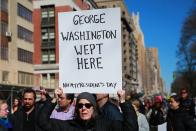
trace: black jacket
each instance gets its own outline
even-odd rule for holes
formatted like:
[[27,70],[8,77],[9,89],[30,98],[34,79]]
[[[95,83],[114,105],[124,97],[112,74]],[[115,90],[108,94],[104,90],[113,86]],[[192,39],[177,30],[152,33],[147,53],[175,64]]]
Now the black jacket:
[[[13,127],[13,131],[24,131],[23,128],[23,121],[25,118],[23,117],[25,117],[24,113],[25,113],[24,107],[20,107],[10,118],[10,120],[12,123]],[[42,109],[45,103],[47,103],[48,100],[49,102],[52,98],[48,95],[45,97],[47,97],[46,101],[40,101],[36,102],[34,110],[35,111],[34,115],[34,119],[37,120],[39,114],[41,109]],[[35,131],[43,131],[38,125],[36,120],[34,123],[34,125]]]
[[[23,107],[22,107],[14,113],[11,118],[11,120],[13,127],[13,131],[24,131],[23,128],[23,120],[26,119],[25,116],[25,111]],[[36,120],[38,115],[39,115],[40,107],[36,105],[34,109],[35,113],[33,114],[35,115],[34,118]],[[38,125],[36,121],[35,122],[34,125],[35,131],[43,131]]]
[[50,101],[47,105],[46,104],[42,110],[41,109],[40,115],[38,119],[39,119],[38,121],[41,127],[42,128],[47,131],[132,131],[132,126],[136,126],[137,128],[137,125],[133,125],[132,121],[132,114],[135,113],[133,108],[130,103],[126,102],[122,104],[121,103],[121,107],[123,112],[124,121],[122,122],[121,123],[121,130],[118,130],[118,128],[116,128],[116,121],[108,120],[106,120],[101,117],[94,119],[96,120],[92,120],[89,122],[83,122],[75,120],[62,121],[62,120],[51,119],[49,118],[51,113],[55,106],[55,104],[52,104]]
[[181,107],[185,110],[187,110],[192,117],[196,118],[195,113],[195,106],[194,102],[192,98],[190,98],[183,100],[182,98],[181,101]]
[[152,112],[150,116],[149,122],[151,126],[157,126],[163,124],[165,122],[164,113],[161,109],[153,107],[152,110]]
[[99,109],[99,114],[104,118],[110,120],[116,120],[123,121],[123,117],[121,112],[120,111],[118,107],[109,101],[108,101],[103,105],[104,106]]
[[189,112],[180,108],[176,110],[169,109],[171,110],[168,111],[167,118],[167,131],[196,131],[196,123],[193,119],[189,114]]
[[0,131],[12,131],[11,127],[10,129],[6,128],[1,125],[0,126]]

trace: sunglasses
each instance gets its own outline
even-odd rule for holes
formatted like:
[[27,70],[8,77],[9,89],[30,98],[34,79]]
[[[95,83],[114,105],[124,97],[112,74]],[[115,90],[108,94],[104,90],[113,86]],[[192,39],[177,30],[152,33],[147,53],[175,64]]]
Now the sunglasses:
[[181,92],[181,94],[186,94],[188,92]]
[[90,109],[92,106],[92,104],[88,103],[82,104],[84,103],[79,103],[78,106],[79,109],[82,109],[84,107],[88,109]]

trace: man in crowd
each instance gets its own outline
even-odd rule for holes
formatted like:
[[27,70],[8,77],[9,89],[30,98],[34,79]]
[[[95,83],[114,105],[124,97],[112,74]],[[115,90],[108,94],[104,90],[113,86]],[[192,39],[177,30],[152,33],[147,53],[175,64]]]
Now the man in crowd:
[[194,102],[192,98],[190,98],[189,93],[187,88],[181,88],[180,93],[181,101],[180,101],[182,108],[190,112],[188,113],[194,118],[196,118],[195,113],[195,106]]
[[36,99],[36,94],[34,90],[30,88],[26,88],[23,93],[23,106],[13,114],[12,121],[13,127],[13,131],[42,131],[37,124],[36,121],[39,111],[39,110],[35,103]]
[[109,100],[109,94],[96,94],[98,107],[99,107],[99,111],[100,115],[106,118],[107,119],[113,120],[117,120],[121,121],[123,120],[122,115],[118,107]]
[[58,103],[59,107],[56,109],[54,109],[50,117],[51,118],[62,120],[72,120],[74,115],[75,106],[73,105],[74,95],[75,94],[63,94],[62,96],[58,98]]
[[46,101],[47,100],[51,100],[52,99],[48,93],[43,87],[38,87],[40,88],[35,90],[35,91],[40,94],[40,100],[36,102],[36,104],[39,109],[37,110],[40,110],[43,106]]
[[[119,108],[109,100],[109,94],[96,94],[97,103],[99,110],[100,115],[105,119],[118,121],[118,122],[114,124],[117,125],[123,121],[122,113],[121,113]],[[131,123],[132,131],[138,131],[138,127],[137,118],[136,112],[133,110],[132,114],[132,118]],[[115,127],[117,127],[118,129],[118,126],[120,131],[120,125]]]

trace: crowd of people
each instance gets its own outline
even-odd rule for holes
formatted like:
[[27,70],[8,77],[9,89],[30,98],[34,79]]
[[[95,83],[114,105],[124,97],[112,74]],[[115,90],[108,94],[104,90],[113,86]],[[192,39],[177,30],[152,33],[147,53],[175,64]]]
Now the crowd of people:
[[[196,108],[194,99],[189,96],[189,92],[186,88],[182,88],[179,94],[173,92],[169,99],[164,99],[161,95],[157,95],[150,99],[140,99],[131,97],[130,99],[126,99],[125,93],[124,89],[117,92],[118,99],[113,100],[109,96],[109,94],[93,94],[86,92],[78,94],[65,94],[61,88],[56,89],[52,98],[44,88],[37,90],[28,88],[27,87],[23,92],[21,101],[18,97],[13,100],[12,110],[10,108],[5,100],[0,100],[0,131],[157,131],[159,125],[166,123],[167,131],[196,131],[196,114],[195,110]],[[39,92],[40,99],[37,102],[37,92]]]

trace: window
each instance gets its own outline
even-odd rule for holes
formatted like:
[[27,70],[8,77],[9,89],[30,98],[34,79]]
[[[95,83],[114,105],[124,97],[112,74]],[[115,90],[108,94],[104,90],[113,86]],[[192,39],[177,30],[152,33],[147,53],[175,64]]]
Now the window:
[[131,49],[129,49],[129,53],[131,53]]
[[49,39],[54,39],[55,37],[54,28],[50,28],[49,31]]
[[17,6],[18,16],[20,16],[26,20],[30,22],[32,22],[32,11],[28,9],[22,5],[18,3]]
[[125,11],[122,11],[122,14],[125,15]]
[[33,85],[33,75],[34,74],[30,73],[19,71],[18,74],[18,83],[24,85]]
[[6,44],[1,43],[0,46],[0,58],[3,60],[8,60],[8,43]]
[[55,88],[56,87],[55,82],[55,74],[51,73],[50,76],[50,88]]
[[50,73],[48,74],[42,74],[42,86],[44,87],[55,88],[56,86],[55,78],[55,74],[54,73]]
[[8,0],[1,0],[0,3],[0,9],[3,11],[8,12]]
[[44,87],[48,87],[47,82],[47,74],[42,74],[42,86]]
[[49,59],[48,56],[48,52],[46,51],[42,51],[42,61],[43,63],[47,63]]
[[52,9],[53,10],[49,10],[48,13],[48,17],[54,17],[54,10]]
[[137,73],[137,68],[135,67],[137,66],[133,67],[133,72]]
[[2,71],[2,81],[4,82],[8,82],[8,80],[9,72],[7,71]]
[[136,80],[137,80],[137,73],[133,73],[132,76],[133,74],[133,79]]
[[47,11],[43,11],[42,14],[42,18],[47,18],[48,16],[48,12]]
[[29,30],[23,27],[18,25],[18,38],[25,40],[32,43],[33,41],[33,33]]
[[49,56],[49,60],[52,62],[56,61],[55,60],[55,51],[54,50],[50,50]]
[[133,55],[129,56],[129,60],[132,61],[132,56]]
[[33,53],[20,48],[18,48],[18,59],[19,61],[28,63],[32,64],[33,62]]
[[8,24],[2,21],[1,22],[1,34],[5,36],[6,33],[8,28]]
[[55,15],[54,6],[49,6],[47,7],[42,7],[41,12],[42,21],[42,25],[47,25],[50,24],[48,25],[54,24],[55,20],[54,22]]
[[42,63],[45,64],[51,63],[55,63],[55,50],[53,49],[46,49],[42,50]]
[[126,34],[123,34],[123,39],[127,38],[126,37]]
[[47,41],[48,39],[48,33],[47,29],[42,29],[42,41]]
[[43,8],[42,13],[42,18],[49,18],[47,17],[51,18],[49,17],[54,17],[54,8],[50,8],[52,7],[48,8]]
[[42,42],[54,42],[55,36],[55,32],[54,28],[42,28]]
[[124,58],[124,62],[126,62],[126,58]]

